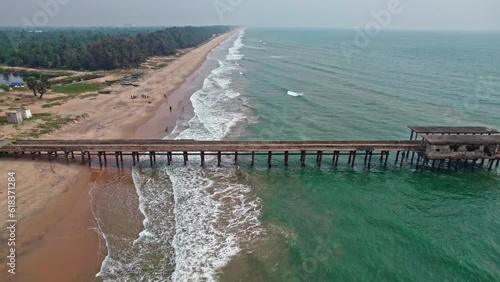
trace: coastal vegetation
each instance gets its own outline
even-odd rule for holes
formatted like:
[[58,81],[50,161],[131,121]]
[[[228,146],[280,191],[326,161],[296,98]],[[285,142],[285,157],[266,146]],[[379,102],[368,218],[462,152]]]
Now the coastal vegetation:
[[102,87],[100,84],[94,83],[71,83],[73,84],[69,84],[60,86],[54,86],[52,90],[58,93],[71,94],[89,92],[95,92],[99,91]]
[[194,47],[208,40],[215,34],[219,34],[229,31],[231,27],[221,26],[212,26],[210,27],[174,27],[163,29],[109,28],[48,29],[41,32],[32,32],[22,29],[6,29],[0,30],[0,63],[13,67],[18,66],[40,68],[53,68],[73,70],[111,70],[119,68],[125,68],[136,67],[145,62],[148,57],[176,55],[178,49],[182,49]]
[[43,135],[49,134],[67,124],[87,117],[82,116],[73,117],[61,115],[53,113],[46,112],[44,113],[34,113],[32,118],[27,120],[21,125],[17,125],[8,124],[5,116],[0,116],[0,126],[11,126],[16,127],[20,130],[17,130],[15,135],[9,137],[16,139],[27,139],[38,138]]
[[41,77],[38,79],[34,78],[36,77],[31,77],[27,78],[26,83],[26,84],[31,91],[33,91],[34,96],[37,97],[37,91],[40,95],[39,98],[41,99],[46,92],[51,88],[51,84],[47,77],[43,76],[39,76]]

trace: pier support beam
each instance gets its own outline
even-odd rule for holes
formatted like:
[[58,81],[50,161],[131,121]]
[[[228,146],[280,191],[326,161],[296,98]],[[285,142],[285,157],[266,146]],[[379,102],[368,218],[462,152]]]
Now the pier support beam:
[[184,165],[186,166],[188,161],[188,152],[186,151],[183,152]]
[[221,151],[218,151],[217,154],[217,158],[218,166],[221,166]]
[[102,168],[103,164],[102,163],[102,152],[100,151],[99,150],[98,155],[100,168]]
[[317,154],[317,160],[318,166],[321,166],[322,164],[323,151],[318,151]]
[[268,166],[271,167],[272,165],[272,151],[268,151]]
[[335,151],[334,154],[334,166],[337,167],[338,165],[340,154],[340,152],[339,151]]
[[428,159],[424,157],[424,160],[421,167],[421,171],[423,172],[425,168],[428,164],[429,160]]
[[203,168],[205,161],[205,152],[203,151],[202,150],[200,154],[201,160],[201,165]]
[[476,159],[474,159],[472,163],[472,170],[474,170],[476,166],[478,160]]
[[355,160],[357,155],[357,151],[353,151],[352,166],[353,168],[355,164]]
[[305,166],[306,162],[306,151],[301,151],[301,158],[300,162],[301,160],[301,165],[304,166]]
[[115,154],[116,165],[118,169],[120,167],[119,158],[119,156],[120,152],[116,151]]
[[493,167],[493,165],[495,162],[495,160],[491,159],[493,160],[490,160],[488,168],[489,171],[491,171]]
[[239,163],[238,162],[238,154],[239,154],[237,150],[235,153],[235,164]]
[[172,152],[167,152],[167,163],[169,167],[172,163]]
[[285,153],[284,158],[285,166],[288,166],[289,162],[289,151],[285,151],[284,155]]
[[373,151],[369,151],[368,155],[369,153],[368,168],[371,168],[372,157],[373,155]]
[[255,151],[252,151],[251,156],[251,165],[254,166],[255,164]]
[[149,153],[150,162],[150,166],[153,167],[154,166],[153,157],[153,153],[151,150]]

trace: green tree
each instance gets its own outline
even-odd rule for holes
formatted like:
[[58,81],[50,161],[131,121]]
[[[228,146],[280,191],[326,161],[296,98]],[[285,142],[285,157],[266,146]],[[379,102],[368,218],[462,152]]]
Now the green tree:
[[29,77],[28,79],[27,77],[26,83],[29,89],[33,91],[35,97],[38,95],[36,94],[37,88],[37,80],[33,77]]
[[40,82],[41,80],[45,85],[47,89],[50,89],[51,87],[51,83],[48,78],[49,77],[43,76],[41,76],[40,78]]
[[40,93],[40,97],[39,97],[41,100],[43,96],[47,91],[48,90],[47,86],[43,81],[39,80],[38,79],[36,86],[36,90]]

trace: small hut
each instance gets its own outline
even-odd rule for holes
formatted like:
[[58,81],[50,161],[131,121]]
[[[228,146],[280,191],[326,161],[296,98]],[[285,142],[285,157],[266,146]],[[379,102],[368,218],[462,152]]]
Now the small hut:
[[24,119],[28,119],[32,118],[32,115],[31,110],[27,109],[21,109],[22,118]]
[[495,159],[500,156],[500,135],[424,135],[425,154],[428,159]]
[[13,124],[21,124],[23,121],[22,113],[21,110],[19,110],[15,112],[7,112],[6,114],[7,122]]

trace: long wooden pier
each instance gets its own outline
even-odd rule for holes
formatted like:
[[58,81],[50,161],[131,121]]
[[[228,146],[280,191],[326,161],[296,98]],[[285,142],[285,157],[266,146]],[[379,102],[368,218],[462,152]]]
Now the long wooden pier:
[[[340,156],[346,156],[348,165],[354,167],[359,157],[367,167],[371,167],[373,156],[380,157],[380,162],[387,166],[390,153],[395,154],[395,164],[402,166],[412,153],[411,163],[423,169],[428,164],[429,160],[439,161],[440,169],[443,165],[443,158],[426,152],[437,145],[432,143],[435,138],[430,140],[345,141],[218,141],[172,140],[27,140],[10,141],[6,140],[0,144],[0,152],[4,156],[12,156],[16,158],[25,155],[31,155],[32,160],[43,155],[51,157],[65,156],[66,160],[75,159],[75,155],[80,156],[82,162],[92,166],[92,157],[98,157],[100,167],[108,166],[108,158],[115,158],[117,168],[124,165],[124,156],[132,156],[133,165],[137,164],[142,156],[148,156],[152,167],[156,163],[156,156],[166,156],[168,165],[172,164],[174,156],[182,156],[184,165],[187,165],[190,156],[198,156],[201,166],[205,165],[205,156],[217,156],[217,165],[221,166],[222,156],[231,156],[237,164],[239,156],[251,156],[250,163],[254,165],[256,156],[267,155],[267,165],[271,166],[273,157],[282,156],[284,163],[288,167],[290,156],[300,156],[300,163],[305,166],[307,156],[315,155],[318,166],[324,163],[324,158],[328,156],[334,166],[338,166]],[[500,152],[497,145],[493,154],[485,155],[480,152],[475,154],[461,154],[456,158],[451,154],[446,155],[450,165],[453,159],[457,168],[459,163],[470,159],[475,160],[474,166],[479,158],[483,163],[488,160],[488,169],[492,168],[495,160],[497,167],[500,159]],[[477,139],[481,144],[500,143],[500,134],[491,136],[481,136],[481,140]],[[459,141],[471,144],[477,140],[472,136],[468,137],[460,136]],[[445,143],[454,144],[452,139]],[[443,146],[441,138],[438,145]]]

